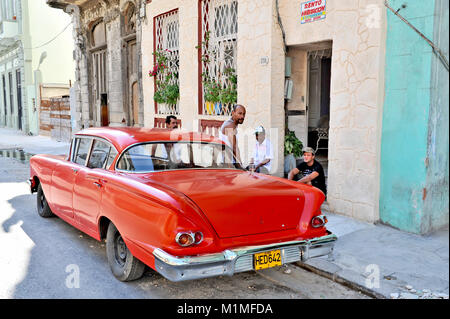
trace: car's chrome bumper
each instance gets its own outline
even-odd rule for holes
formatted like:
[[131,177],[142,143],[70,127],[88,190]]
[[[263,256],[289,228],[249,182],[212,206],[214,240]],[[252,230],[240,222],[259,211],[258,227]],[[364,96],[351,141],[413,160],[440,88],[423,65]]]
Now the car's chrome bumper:
[[254,269],[253,260],[253,254],[273,250],[281,250],[282,260],[282,264],[290,263],[298,261],[305,261],[310,258],[332,254],[334,243],[337,239],[336,235],[329,233],[328,235],[312,239],[299,241],[293,241],[256,246],[250,246],[237,248],[230,250],[226,250],[220,253],[209,254],[196,256],[180,257],[173,256],[160,249],[155,249],[153,253],[155,257],[155,269],[166,278],[172,281],[179,281],[197,279],[222,275],[227,275],[231,276],[235,273],[247,271]]

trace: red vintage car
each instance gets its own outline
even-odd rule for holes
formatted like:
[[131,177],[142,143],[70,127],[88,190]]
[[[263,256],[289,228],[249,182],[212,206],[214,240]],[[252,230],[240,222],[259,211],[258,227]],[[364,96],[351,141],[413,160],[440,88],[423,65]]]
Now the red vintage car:
[[325,229],[326,217],[322,215],[320,208],[325,196],[318,188],[280,178],[251,172],[243,169],[233,156],[231,149],[219,139],[198,133],[140,128],[88,128],[74,135],[68,156],[36,155],[30,159],[30,192],[37,192],[37,211],[41,217],[57,216],[99,241],[106,239],[107,258],[114,276],[122,281],[134,280],[141,277],[147,265],[171,281],[195,279],[273,267],[331,253],[337,237]]

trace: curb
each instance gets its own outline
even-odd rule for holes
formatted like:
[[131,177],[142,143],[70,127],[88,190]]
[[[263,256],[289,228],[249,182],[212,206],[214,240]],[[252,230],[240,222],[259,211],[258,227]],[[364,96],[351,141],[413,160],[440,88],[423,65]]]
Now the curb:
[[360,292],[370,297],[377,299],[388,299],[383,295],[367,288],[359,284],[346,279],[343,277],[338,275],[310,265],[302,262],[296,262],[295,264],[300,267],[304,269],[326,278]]

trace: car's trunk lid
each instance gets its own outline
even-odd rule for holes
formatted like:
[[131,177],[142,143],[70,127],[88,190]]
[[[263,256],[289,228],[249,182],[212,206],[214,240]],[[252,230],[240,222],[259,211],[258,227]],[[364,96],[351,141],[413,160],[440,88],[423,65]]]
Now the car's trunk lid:
[[194,201],[200,208],[209,220],[220,238],[225,238],[265,233],[297,228],[304,202],[302,192],[298,189],[260,174],[253,175],[246,171],[234,170],[199,170],[170,171],[148,174],[147,179],[164,184],[183,193]]

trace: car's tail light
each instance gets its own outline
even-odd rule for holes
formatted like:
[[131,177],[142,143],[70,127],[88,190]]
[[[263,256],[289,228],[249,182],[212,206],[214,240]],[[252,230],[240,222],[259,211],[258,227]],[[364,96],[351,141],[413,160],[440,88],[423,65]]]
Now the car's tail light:
[[317,216],[315,216],[311,221],[312,227],[317,228],[324,226],[328,221],[326,217],[327,216],[321,215]]
[[180,246],[185,247],[192,245],[195,241],[195,239],[192,233],[178,233],[176,237],[176,241]]
[[203,240],[203,236],[202,232],[196,232],[194,235],[195,244],[200,244]]
[[189,246],[193,244],[200,244],[203,240],[203,236],[202,232],[199,231],[194,233],[190,232],[182,232],[178,233],[176,237],[176,241],[180,246],[185,247]]

